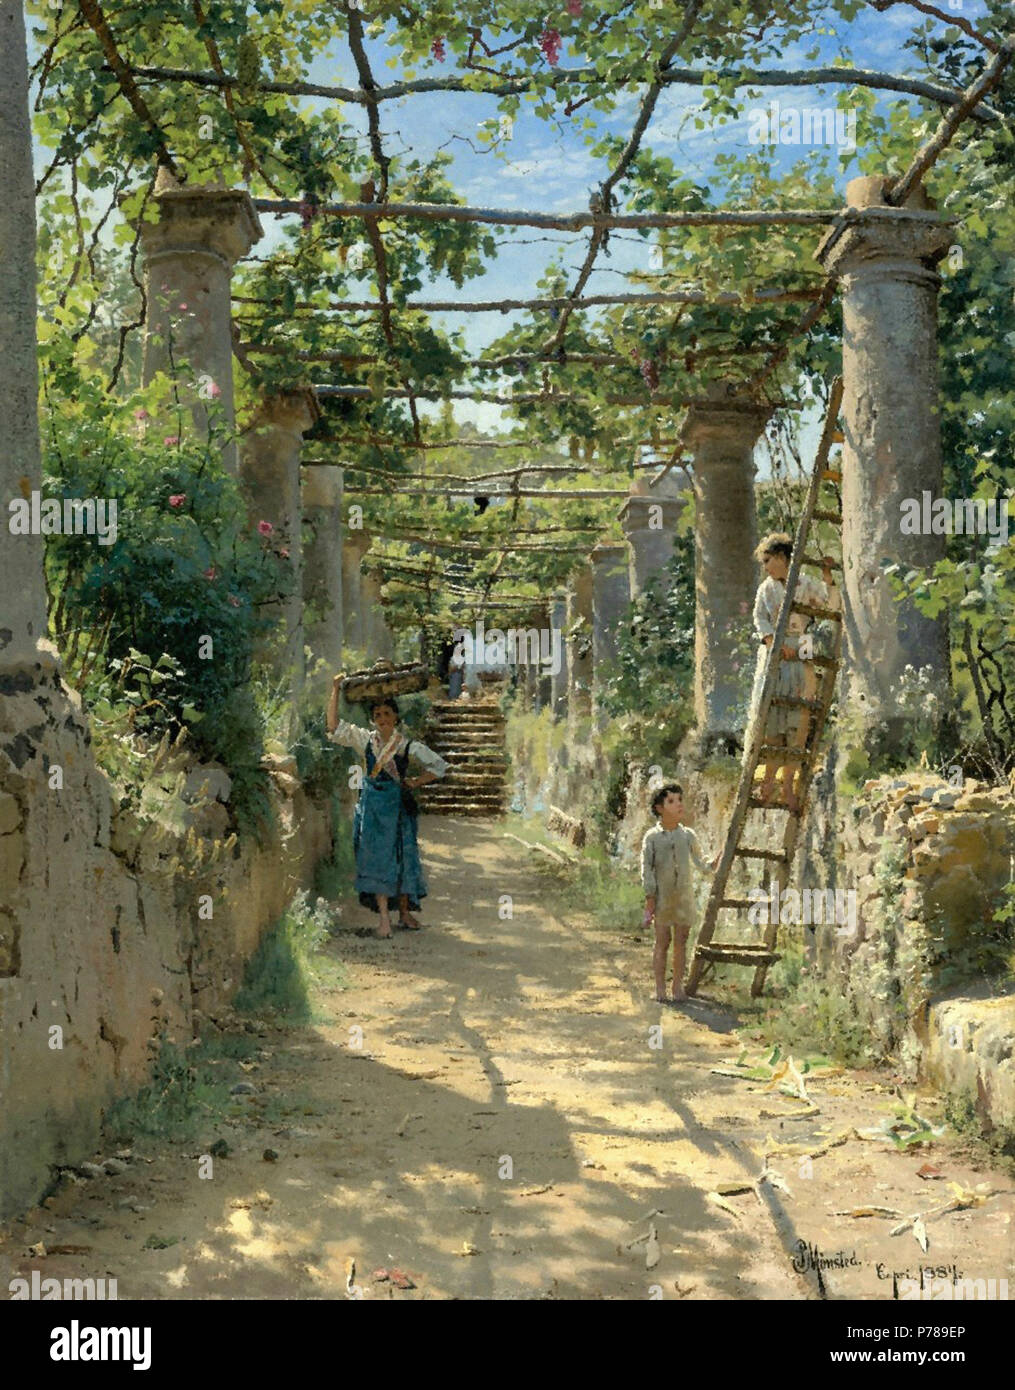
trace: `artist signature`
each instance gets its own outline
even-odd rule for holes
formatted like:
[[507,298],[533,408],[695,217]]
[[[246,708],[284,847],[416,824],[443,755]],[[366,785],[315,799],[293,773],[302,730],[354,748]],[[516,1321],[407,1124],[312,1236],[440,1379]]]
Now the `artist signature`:
[[796,1243],[796,1252],[792,1259],[792,1268],[798,1273],[828,1269],[841,1269],[862,1265],[855,1250],[848,1252],[841,1250],[831,1254],[825,1253],[815,1245],[801,1240]]

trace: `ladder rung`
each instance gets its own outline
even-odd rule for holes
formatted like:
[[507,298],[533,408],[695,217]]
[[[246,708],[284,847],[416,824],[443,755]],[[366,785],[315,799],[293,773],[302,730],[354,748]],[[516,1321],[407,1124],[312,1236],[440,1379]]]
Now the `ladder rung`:
[[723,898],[718,905],[721,908],[750,909],[748,908],[756,907],[759,900],[753,899]]
[[823,620],[842,621],[842,614],[840,610],[799,602],[794,600],[791,604],[791,611],[814,618]]
[[841,525],[842,519],[841,513],[824,509],[815,509],[811,514],[813,519],[824,521],[830,521]]
[[818,668],[838,670],[841,663],[838,658],[819,655],[814,655],[810,660],[811,664]]
[[836,429],[832,433],[831,443],[835,444],[841,444],[845,442],[845,436],[843,431]]
[[[805,553],[802,558],[802,563],[814,567],[822,569],[826,568],[824,561],[820,558]],[[828,567],[833,570],[842,568],[841,562],[837,561],[833,561]]]
[[802,697],[792,696],[773,696],[770,703],[774,706],[796,708],[805,708],[812,711],[818,712],[826,708],[824,702],[816,700],[809,700]]
[[759,797],[753,796],[748,799],[747,804],[749,808],[771,811],[780,811],[787,812],[791,815],[797,815],[800,813],[781,802],[773,801],[766,802]]
[[786,862],[784,853],[749,846],[747,847],[740,847],[734,852],[738,857],[762,859],[782,863]]
[[762,946],[753,948],[744,944],[722,944],[717,943],[699,947],[696,954],[703,959],[714,962],[749,965],[753,966],[772,964],[781,958],[780,953],[769,950]]

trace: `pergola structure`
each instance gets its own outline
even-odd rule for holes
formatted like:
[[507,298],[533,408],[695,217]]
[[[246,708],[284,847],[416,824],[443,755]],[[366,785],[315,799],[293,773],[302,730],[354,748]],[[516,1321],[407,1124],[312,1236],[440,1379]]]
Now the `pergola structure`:
[[[912,567],[934,562],[944,541],[891,531],[893,500],[940,486],[942,464],[935,400],[935,267],[957,233],[926,197],[923,182],[959,131],[991,130],[998,116],[990,101],[1014,49],[954,13],[914,0],[874,0],[873,10],[904,6],[958,28],[983,56],[967,87],[844,65],[775,68],[760,60],[776,39],[806,32],[787,6],[746,6],[756,23],[736,29],[730,4],[623,4],[598,14],[568,3],[556,31],[543,16],[500,21],[483,7],[467,20],[442,3],[409,20],[394,6],[338,2],[289,19],[314,51],[346,45],[357,85],[326,85],[295,74],[296,53],[274,34],[287,20],[271,13],[233,24],[196,0],[155,21],[169,50],[191,62],[141,62],[152,36],[136,6],[83,1],[58,7],[36,69],[37,105],[44,108],[87,69],[107,84],[101,105],[86,111],[39,180],[39,190],[76,169],[79,152],[115,114],[120,139],[136,156],[112,191],[122,199],[136,190],[144,149],[158,167],[141,200],[130,204],[144,274],[138,322],[121,328],[119,368],[129,328],[145,325],[145,379],[174,366],[166,351],[176,303],[196,305],[182,350],[196,379],[221,385],[220,407],[234,420],[232,362],[239,360],[259,401],[226,465],[244,479],[253,515],[271,516],[286,543],[296,585],[283,614],[293,661],[303,648],[302,594],[324,611],[310,645],[334,665],[346,645],[390,651],[380,591],[454,594],[463,613],[566,612],[569,626],[586,619],[604,656],[623,606],[662,565],[683,500],[669,470],[689,460],[696,506],[696,712],[703,731],[728,728],[738,691],[723,660],[731,625],[754,592],[756,521],[753,451],[774,411],[792,404],[800,372],[822,375],[807,353],[843,313],[845,584],[852,692],[872,717],[888,708],[892,683],[913,659],[947,678],[944,627],[893,601],[877,563],[887,548]],[[766,87],[866,89],[926,103],[937,116],[901,171],[853,179],[842,207],[821,188],[795,206],[725,204],[684,179],[671,188],[655,176],[648,136],[662,95],[671,88],[699,89],[708,118]],[[458,200],[437,166],[421,170],[392,152],[386,117],[398,104],[433,95],[497,104],[509,118],[527,98],[548,121],[634,98],[628,133],[608,141],[608,170],[584,207],[568,212],[470,206]],[[425,272],[453,262],[459,282],[513,247],[489,228],[565,232],[579,238],[580,266],[538,295],[469,300],[417,294]],[[589,286],[616,236],[658,234],[659,271],[629,271],[630,291],[599,294]],[[460,448],[531,450],[537,459],[496,473],[432,473],[427,453]],[[427,413],[428,403],[492,404],[513,417],[510,436],[473,437]],[[467,351],[433,315],[489,315],[498,329],[483,352]],[[378,81],[377,45],[384,36],[402,41],[406,70],[427,63],[427,76]],[[285,248],[233,275],[263,238],[266,217],[300,226]],[[193,119],[227,132],[218,161],[177,116],[184,93]],[[503,497],[472,529],[448,510],[456,496]],[[623,546],[611,541],[601,514],[571,507],[622,499]],[[436,572],[447,552],[491,562],[476,580]],[[560,562],[545,592],[546,572],[505,569],[505,560],[539,556]],[[640,441],[654,447],[653,477],[631,483],[633,455]],[[708,274],[694,283],[692,235],[712,238]],[[364,113],[366,154],[336,108]],[[191,400],[194,429],[207,428],[207,401]],[[566,461],[549,447],[564,435],[579,441]],[[791,264],[786,237],[812,256]],[[565,39],[581,60],[558,62]],[[503,333],[504,314],[530,316]],[[302,151],[292,132],[303,124],[309,132]],[[570,599],[554,596],[570,573]],[[350,529],[349,505],[366,515]]]

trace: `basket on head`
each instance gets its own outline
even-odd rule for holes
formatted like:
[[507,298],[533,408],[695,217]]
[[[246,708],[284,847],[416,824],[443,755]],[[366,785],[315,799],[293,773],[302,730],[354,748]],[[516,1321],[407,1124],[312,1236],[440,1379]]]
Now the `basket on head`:
[[340,688],[346,700],[352,703],[363,703],[387,696],[396,696],[426,689],[429,682],[429,668],[420,662],[396,667],[391,661],[379,660],[370,668],[350,673],[342,682]]

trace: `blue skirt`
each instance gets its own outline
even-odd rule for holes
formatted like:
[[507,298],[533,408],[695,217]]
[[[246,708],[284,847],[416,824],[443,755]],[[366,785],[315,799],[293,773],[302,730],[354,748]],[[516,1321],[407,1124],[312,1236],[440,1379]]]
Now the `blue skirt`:
[[390,903],[403,893],[408,897],[410,910],[416,910],[428,892],[418,849],[416,817],[409,815],[402,806],[401,786],[383,773],[377,780],[367,777],[363,782],[354,817],[353,832],[357,871],[355,886],[362,905],[378,912],[377,894],[387,896]]

